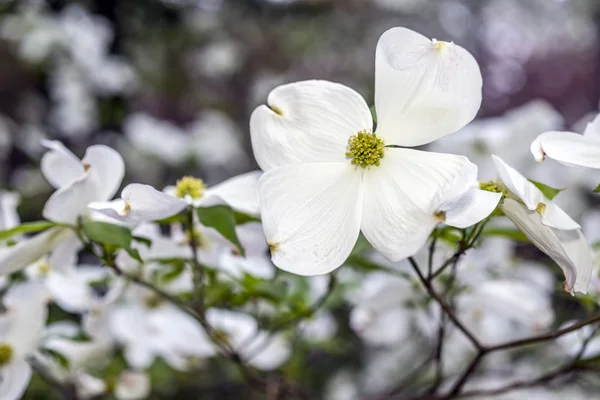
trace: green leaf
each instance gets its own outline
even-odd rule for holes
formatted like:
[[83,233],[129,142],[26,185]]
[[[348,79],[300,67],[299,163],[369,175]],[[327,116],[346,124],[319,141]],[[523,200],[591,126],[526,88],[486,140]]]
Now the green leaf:
[[245,213],[237,211],[234,211],[235,220],[237,225],[240,225],[251,222],[261,222],[260,218],[255,217]]
[[97,221],[85,220],[83,223],[83,228],[85,233],[89,239],[95,242],[107,245],[114,245],[126,249],[130,249],[131,243],[133,238],[130,230],[123,226]]
[[596,193],[600,193],[600,184],[597,184],[599,185],[595,187],[597,188],[594,188],[593,192]]
[[496,236],[500,236],[505,237],[518,242],[525,243],[530,243],[529,239],[519,230],[515,228],[488,227],[485,227],[483,233],[485,235]]
[[15,235],[29,233],[33,233],[41,231],[49,228],[57,224],[47,221],[36,221],[32,222],[24,223],[18,226],[11,229],[0,231],[0,240],[7,239]]
[[201,207],[197,209],[197,213],[200,223],[204,226],[213,228],[219,232],[224,237],[232,243],[237,249],[241,255],[245,257],[245,252],[238,238],[235,230],[236,222],[234,211],[229,206],[221,205],[215,205],[217,206],[205,207]]
[[562,188],[564,189],[557,189],[536,181],[529,179],[529,181],[535,185],[547,198],[551,200],[562,191],[566,189]]

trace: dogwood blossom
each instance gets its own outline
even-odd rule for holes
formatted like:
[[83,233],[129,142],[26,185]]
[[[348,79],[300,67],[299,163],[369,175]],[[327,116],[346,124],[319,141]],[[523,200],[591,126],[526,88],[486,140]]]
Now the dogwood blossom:
[[[41,161],[41,168],[45,177],[51,185],[57,189],[45,203],[42,214],[47,220],[61,224],[76,225],[78,217],[88,215],[88,205],[93,202],[105,201],[113,197],[120,185],[124,175],[124,162],[122,158],[115,150],[103,145],[95,145],[88,148],[83,159],[79,159],[61,143],[57,141],[42,141],[50,151],[46,152]],[[55,247],[64,242],[76,239],[75,235],[68,227],[53,227],[33,237],[22,241],[0,254],[0,272],[5,274],[19,270],[36,261]]]
[[121,198],[110,202],[98,202],[90,204],[90,208],[115,219],[133,224],[163,219],[179,213],[188,205],[196,207],[225,203],[237,210],[252,215],[258,215],[259,209],[256,197],[256,184],[260,175],[260,171],[253,171],[229,179],[208,189],[202,180],[187,176],[178,181],[176,187],[167,187],[164,192],[158,191],[149,185],[139,184],[131,184],[126,186],[121,193]]
[[550,200],[532,183],[512,167],[505,163],[498,156],[493,156],[501,183],[501,186],[488,185],[488,189],[506,193],[503,203],[499,207],[504,213],[531,241],[534,245],[553,259],[563,270],[566,280],[566,289],[572,293],[576,291],[586,293],[589,284],[593,266],[589,247],[581,231],[579,224],[572,219],[559,207]]
[[531,144],[531,151],[535,159],[542,163],[547,156],[569,166],[579,166],[600,169],[600,116],[596,116],[594,120],[587,125],[583,135],[572,132],[566,132],[552,131],[540,134]]
[[268,105],[259,106],[252,114],[250,124],[253,151],[258,164],[265,172],[259,182],[259,200],[265,234],[270,246],[273,261],[279,268],[302,275],[325,274],[339,267],[348,256],[361,230],[375,248],[391,260],[399,260],[418,252],[438,222],[463,227],[469,226],[486,217],[495,207],[499,198],[472,188],[478,169],[464,157],[426,152],[405,148],[423,145],[460,129],[473,119],[481,103],[481,74],[477,63],[467,51],[458,45],[429,39],[408,29],[394,28],[382,34],[376,49],[375,100],[378,127],[374,131],[371,113],[363,98],[353,90],[343,85],[326,81],[305,81],[279,86],[268,95]]

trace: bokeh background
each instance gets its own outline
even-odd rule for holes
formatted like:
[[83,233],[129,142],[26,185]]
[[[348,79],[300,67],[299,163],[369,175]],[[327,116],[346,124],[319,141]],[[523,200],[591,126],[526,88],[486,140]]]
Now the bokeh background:
[[[102,143],[116,148],[126,160],[126,183],[135,182],[148,183],[160,189],[186,174],[203,178],[209,185],[257,167],[251,151],[248,122],[252,109],[264,102],[270,90],[280,84],[305,79],[325,79],[340,82],[356,89],[372,104],[374,92],[374,54],[378,37],[390,27],[404,26],[440,40],[453,41],[468,49],[477,58],[484,78],[483,103],[477,120],[462,131],[429,146],[432,150],[464,154],[479,165],[482,178],[491,179],[495,175],[488,156],[495,152],[526,175],[555,187],[569,187],[556,200],[585,227],[590,242],[600,239],[598,200],[589,190],[600,182],[600,176],[587,170],[569,169],[550,160],[538,166],[529,152],[529,144],[541,131],[568,129],[580,132],[598,111],[600,91],[600,1],[594,0],[11,0],[0,0],[0,187],[21,193],[20,215],[24,221],[40,219],[43,204],[52,190],[39,172],[39,161],[44,151],[40,139],[59,139],[80,156],[90,144]],[[358,365],[361,359],[351,332],[338,333],[348,339],[335,357],[318,358],[324,353],[308,354],[308,363],[314,365],[310,386],[324,388],[327,370],[338,365]],[[581,305],[559,295],[559,321],[580,315]],[[174,398],[197,395],[198,391],[186,391],[194,382],[182,382]],[[223,393],[238,393],[235,387],[225,387]]]
[[373,94],[374,49],[379,35],[392,26],[405,26],[441,40],[454,41],[470,50],[480,63],[484,79],[482,118],[500,116],[533,100],[543,100],[515,119],[530,119],[527,138],[550,126],[571,126],[598,108],[600,50],[598,44],[600,3],[592,0],[177,0],[1,0],[0,13],[0,185],[23,193],[22,218],[37,218],[50,189],[36,167],[42,151],[39,138],[60,139],[79,155],[92,143],[106,143],[118,149],[127,161],[127,182],[142,182],[161,187],[185,173],[203,177],[210,184],[256,167],[249,143],[248,118],[253,109],[265,100],[269,90],[279,84],[302,79],[327,79],[350,85],[372,102]]

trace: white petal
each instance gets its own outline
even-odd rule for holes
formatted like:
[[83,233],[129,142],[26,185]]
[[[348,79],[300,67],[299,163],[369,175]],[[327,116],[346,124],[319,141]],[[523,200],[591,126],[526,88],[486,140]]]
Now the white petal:
[[93,203],[89,207],[110,217],[122,221],[135,223],[146,222],[163,219],[179,213],[185,208],[187,204],[185,200],[170,195],[157,190],[150,185],[138,184],[130,184],[125,187],[121,193],[122,201],[117,200],[109,203]]
[[47,277],[46,281],[46,285],[55,303],[65,311],[74,313],[81,312],[88,310],[94,305],[94,298],[93,291],[86,280],[84,280],[75,270],[68,273],[62,273],[50,272]]
[[329,273],[343,264],[349,255],[358,237],[360,229],[362,196],[361,173],[347,161],[343,163],[321,163],[285,166],[266,172],[259,181],[259,201],[265,235],[272,249],[272,259],[275,265],[284,270],[301,275],[317,275]]
[[580,225],[569,217],[563,210],[546,198],[539,189],[516,170],[507,164],[497,156],[492,155],[498,174],[504,185],[517,197],[524,203],[529,210],[533,211],[537,209],[540,202],[546,206],[541,220],[545,225],[559,229],[579,229]]
[[465,228],[471,226],[489,216],[495,209],[502,196],[502,193],[495,193],[473,188],[464,193],[464,194],[442,204],[438,209],[445,213],[445,224],[460,228]]
[[0,398],[3,400],[19,400],[27,388],[31,378],[32,372],[31,368],[27,362],[23,359],[19,359],[0,369]]
[[21,285],[21,289],[25,289],[22,294],[29,294],[29,297],[22,298],[19,304],[7,304],[5,299],[5,304],[9,310],[7,315],[10,319],[10,331],[3,334],[3,339],[13,346],[15,358],[25,358],[33,354],[40,342],[45,327],[47,315],[47,303],[40,298],[39,291],[43,291],[43,286],[39,285]]
[[124,163],[123,159],[119,153],[110,147],[102,145],[95,145],[88,148],[82,162],[89,167],[89,173],[96,186],[96,196],[95,201],[105,201],[110,199],[114,196],[121,184],[124,174]]
[[205,194],[205,198],[212,196],[217,196],[223,200],[234,209],[254,216],[258,215],[260,211],[258,203],[257,186],[258,180],[263,173],[260,171],[253,171],[229,179],[208,189]]
[[141,342],[129,342],[126,346],[124,352],[124,356],[130,366],[134,368],[141,369],[145,369],[150,367],[153,363],[155,359],[155,353],[150,344],[145,337]]
[[600,114],[598,114],[592,121],[588,123],[583,134],[584,136],[589,137],[593,137],[600,138]]
[[600,135],[587,134],[583,135],[571,132],[558,132],[557,131],[544,133],[538,136],[531,145],[531,151],[537,161],[543,161],[544,157],[547,156],[553,159],[569,166],[579,166],[600,169]]
[[478,112],[481,102],[482,78],[478,64],[469,52],[454,43],[435,42],[418,33],[405,28],[392,28],[384,33],[379,40],[376,51],[375,100],[377,115],[377,132],[390,144],[406,146],[416,146],[426,144],[460,129],[472,120]]
[[586,293],[591,273],[591,257],[583,236],[577,231],[562,231],[553,229],[543,224],[540,216],[537,212],[528,210],[524,205],[512,199],[506,198],[500,208],[526,236],[530,239],[533,244],[550,257],[560,266],[564,273],[568,289],[572,291],[576,290]]
[[150,393],[151,387],[151,383],[148,375],[142,372],[126,371],[120,375],[116,386],[114,395],[119,400],[139,400],[146,399]]
[[570,230],[568,231],[552,229],[559,239],[564,250],[577,268],[577,275],[573,290],[576,292],[587,293],[594,266],[591,252],[587,242],[581,230]]
[[0,253],[0,274],[5,275],[23,269],[51,251],[54,248],[65,241],[76,240],[73,232],[70,229],[59,227],[49,229],[30,238],[25,239],[6,249]]
[[454,197],[468,190],[477,173],[477,169],[466,157],[406,149],[393,148],[387,152],[379,167],[372,168],[364,172],[364,198],[362,232],[372,245],[389,260],[396,261],[415,254],[423,245],[438,221],[434,216],[444,199]]
[[52,194],[44,206],[43,213],[43,217],[51,221],[61,223],[75,225],[79,216],[87,214],[87,205],[96,200],[96,186],[92,174],[86,173],[70,185],[63,187]]
[[58,189],[65,186],[69,185],[84,174],[84,167],[80,159],[70,151],[59,141],[53,141],[43,140],[42,144],[50,150],[44,154],[41,160],[41,170],[44,176],[52,186]]
[[372,119],[370,111],[363,98],[353,90],[343,85],[326,81],[313,80],[293,83],[279,86],[268,95],[268,106],[262,104],[253,112],[250,122],[250,128],[253,151],[258,164],[264,172],[279,166],[312,162],[335,162],[344,160],[348,138],[362,130],[372,130]]

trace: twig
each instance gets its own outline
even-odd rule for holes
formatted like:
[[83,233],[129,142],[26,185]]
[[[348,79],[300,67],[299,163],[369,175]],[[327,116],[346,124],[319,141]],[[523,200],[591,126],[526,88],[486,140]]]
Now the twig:
[[194,207],[188,207],[187,214],[187,221],[189,236],[189,243],[192,253],[192,258],[191,262],[194,290],[193,294],[194,302],[194,309],[197,309],[201,315],[204,315],[204,266],[198,261],[198,256],[196,232],[194,226]]
[[474,334],[470,332],[458,318],[452,309],[440,295],[436,292],[431,283],[423,275],[417,263],[413,257],[409,257],[408,260],[415,271],[421,282],[427,291],[438,303],[454,324],[471,342],[478,351],[484,350],[484,347],[475,336]]

